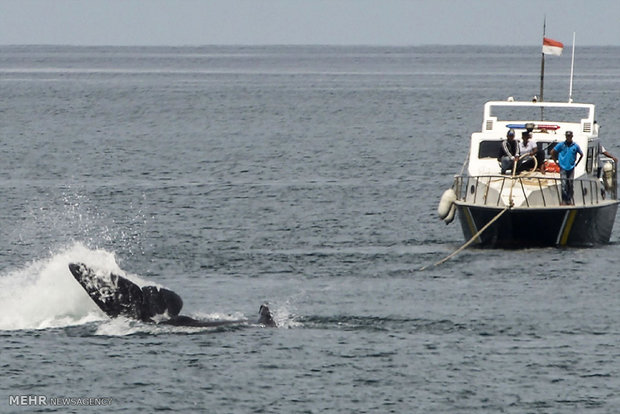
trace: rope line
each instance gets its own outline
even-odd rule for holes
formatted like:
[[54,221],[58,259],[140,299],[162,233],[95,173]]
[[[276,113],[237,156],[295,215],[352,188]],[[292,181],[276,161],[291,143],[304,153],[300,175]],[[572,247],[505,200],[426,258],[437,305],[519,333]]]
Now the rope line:
[[[459,253],[467,247],[476,239],[491,225],[496,221],[507,211],[513,206],[511,205],[506,207],[501,211],[491,220],[484,226],[468,241],[458,249],[446,257],[432,265],[434,267],[439,265],[447,261]],[[426,265],[419,269],[421,271],[426,270],[431,265]]]

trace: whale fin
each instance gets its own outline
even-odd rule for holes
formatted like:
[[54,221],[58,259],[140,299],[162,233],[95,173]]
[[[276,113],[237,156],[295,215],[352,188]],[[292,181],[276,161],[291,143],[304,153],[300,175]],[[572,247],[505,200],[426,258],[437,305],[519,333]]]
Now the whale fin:
[[70,263],[69,269],[76,280],[88,294],[98,307],[107,315],[112,318],[122,316],[134,319],[141,319],[143,295],[142,291],[140,287],[127,279],[114,274],[100,275],[82,263]]
[[276,327],[276,324],[273,318],[270,310],[267,304],[262,304],[259,309],[259,315],[258,324],[261,324],[270,327]]
[[166,313],[170,316],[178,315],[183,305],[182,299],[174,292],[167,289],[150,286],[140,287],[126,278],[112,273],[101,275],[82,263],[70,263],[69,269],[76,280],[105,314],[112,318],[120,316],[143,321],[150,321],[153,316]]

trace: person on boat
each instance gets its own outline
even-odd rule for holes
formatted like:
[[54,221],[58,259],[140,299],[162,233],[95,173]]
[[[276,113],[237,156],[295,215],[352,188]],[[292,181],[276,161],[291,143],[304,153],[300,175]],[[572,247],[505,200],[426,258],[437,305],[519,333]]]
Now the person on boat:
[[[573,205],[573,186],[574,170],[583,157],[583,152],[577,143],[573,142],[573,131],[566,131],[565,136],[565,141],[557,144],[551,151],[552,159],[560,166],[560,172],[562,191],[562,205]],[[579,158],[577,160],[577,154],[579,154]]]
[[617,167],[618,159],[605,149],[605,148],[599,141],[598,148],[598,166],[597,177],[600,178],[603,165],[601,160],[601,156],[604,155],[614,160],[614,163]]
[[505,141],[502,141],[502,145],[500,149],[499,157],[498,157],[501,164],[501,174],[506,174],[506,170],[513,170],[515,164],[519,157],[519,146],[515,139],[515,131],[511,128],[507,133]]
[[517,167],[516,173],[518,174],[523,171],[532,169],[536,166],[535,157],[538,149],[536,145],[530,140],[531,136],[531,132],[526,131],[522,133],[522,140],[519,144],[519,153],[520,155]]
[[[539,171],[544,174],[545,172],[545,154],[548,148],[544,150],[542,146],[539,148],[537,144],[533,144],[536,146],[536,152],[533,154],[537,162],[537,167]],[[531,139],[535,125],[534,123],[525,123],[526,130],[529,134],[529,138]],[[537,97],[534,98],[537,99]]]

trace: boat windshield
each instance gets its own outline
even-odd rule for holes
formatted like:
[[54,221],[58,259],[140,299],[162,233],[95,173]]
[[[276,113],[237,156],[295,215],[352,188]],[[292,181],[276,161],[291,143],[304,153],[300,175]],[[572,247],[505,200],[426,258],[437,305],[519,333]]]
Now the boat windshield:
[[589,114],[588,108],[578,107],[544,107],[544,109],[538,106],[492,106],[490,112],[491,116],[496,117],[498,121],[544,121],[546,120],[556,122],[580,123],[582,119],[587,119]]

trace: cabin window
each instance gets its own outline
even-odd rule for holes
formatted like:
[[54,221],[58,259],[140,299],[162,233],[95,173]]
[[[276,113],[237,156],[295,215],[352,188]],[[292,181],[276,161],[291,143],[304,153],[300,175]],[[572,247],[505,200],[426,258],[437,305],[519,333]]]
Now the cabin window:
[[500,152],[502,144],[502,141],[496,140],[488,140],[486,141],[480,141],[479,147],[478,158],[482,159],[483,158],[493,158],[495,159],[499,157]]
[[587,151],[586,170],[587,173],[591,173],[593,169],[594,151],[594,147],[589,147]]

